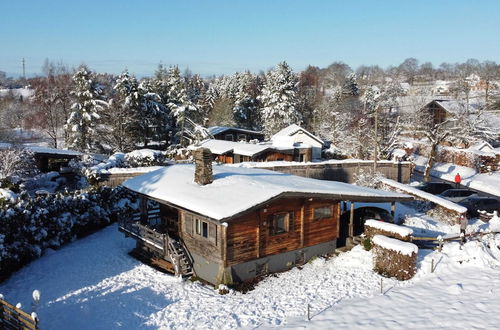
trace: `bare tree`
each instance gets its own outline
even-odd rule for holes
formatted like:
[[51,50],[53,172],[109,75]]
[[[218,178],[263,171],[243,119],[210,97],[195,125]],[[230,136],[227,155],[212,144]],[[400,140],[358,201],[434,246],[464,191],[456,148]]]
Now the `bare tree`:
[[435,122],[433,114],[425,110],[418,111],[415,117],[416,131],[422,134],[429,140],[430,146],[430,151],[427,163],[424,172],[424,181],[426,182],[430,181],[430,176],[431,170],[436,160],[438,146],[448,138],[452,134],[454,118],[447,119],[442,122]]

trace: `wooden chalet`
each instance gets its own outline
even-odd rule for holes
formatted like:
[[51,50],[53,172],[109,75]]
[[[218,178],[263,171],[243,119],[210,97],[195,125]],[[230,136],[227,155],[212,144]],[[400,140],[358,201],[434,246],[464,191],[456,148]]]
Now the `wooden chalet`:
[[217,140],[234,141],[236,142],[241,141],[245,141],[247,142],[253,140],[264,141],[264,134],[261,132],[245,129],[235,127],[213,126],[208,128],[208,131],[213,138]]
[[[128,180],[122,185],[141,196],[141,211],[129,219],[121,219],[120,230],[137,241],[135,253],[179,275],[195,275],[213,284],[238,282],[248,280],[267,273],[283,271],[304,263],[316,256],[335,252],[342,225],[339,220],[341,211],[340,201],[363,202],[394,202],[412,199],[406,195],[361,187],[339,182],[310,179],[266,170],[212,165],[210,150],[202,148],[196,152],[196,164],[180,164],[169,166]],[[349,224],[349,234],[354,233],[352,216]],[[351,213],[355,203],[351,203]]]
[[210,139],[202,142],[201,147],[209,149],[214,157],[214,160],[224,163],[229,164],[251,161],[252,162],[283,161],[291,161],[298,160],[298,150],[291,147],[286,147],[278,148],[269,143],[254,143],[236,142]]

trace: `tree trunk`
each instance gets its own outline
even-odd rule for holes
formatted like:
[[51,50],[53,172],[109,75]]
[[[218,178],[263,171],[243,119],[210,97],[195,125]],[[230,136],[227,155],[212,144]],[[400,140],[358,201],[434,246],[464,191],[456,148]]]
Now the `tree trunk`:
[[437,148],[438,144],[437,143],[433,143],[431,146],[431,149],[427,164],[426,165],[424,173],[424,182],[429,182],[430,180],[430,176],[431,170],[433,166],[435,157],[437,152]]

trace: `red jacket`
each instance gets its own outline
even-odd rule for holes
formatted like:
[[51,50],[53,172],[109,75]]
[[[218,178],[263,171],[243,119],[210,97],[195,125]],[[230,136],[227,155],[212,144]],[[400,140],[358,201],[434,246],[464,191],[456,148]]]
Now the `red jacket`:
[[456,182],[454,183],[460,184],[461,182],[461,177],[459,173],[457,173],[454,180]]

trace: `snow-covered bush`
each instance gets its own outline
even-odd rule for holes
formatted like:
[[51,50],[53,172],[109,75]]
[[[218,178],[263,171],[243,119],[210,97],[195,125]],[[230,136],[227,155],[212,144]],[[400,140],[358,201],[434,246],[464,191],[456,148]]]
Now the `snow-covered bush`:
[[160,151],[149,149],[142,149],[140,150],[135,150],[125,155],[125,159],[128,167],[134,167],[155,166],[163,165],[166,163],[167,159],[164,153]]
[[102,162],[89,162],[86,164],[82,162],[73,164],[73,168],[77,169],[79,173],[86,177],[90,184],[97,183],[100,179],[100,175],[109,173],[108,169],[117,168],[131,168],[167,165],[170,161],[165,152],[149,149],[139,149],[126,154],[122,153],[116,153],[112,155],[106,160]]
[[32,198],[25,192],[20,193],[16,203],[7,203],[0,208],[0,280],[30,261],[38,257],[48,248],[56,248],[78,237],[82,237],[103,227],[114,221],[123,214],[129,213],[133,207],[132,198],[123,188],[112,189],[108,188],[98,188],[87,191],[78,191],[62,194],[60,193]]
[[373,188],[378,188],[380,185],[380,181],[384,176],[380,173],[376,172],[376,173],[371,172],[373,171],[368,171],[360,170],[359,172],[354,174],[354,184],[359,186],[363,186]]
[[12,147],[13,148],[4,149],[0,150],[0,179],[9,178],[13,176],[28,176],[33,174],[37,172],[35,159],[33,153],[28,149]]
[[340,149],[334,145],[330,143],[330,147],[322,150],[322,158],[325,159],[340,159],[338,160],[346,159],[347,157],[347,155]]

